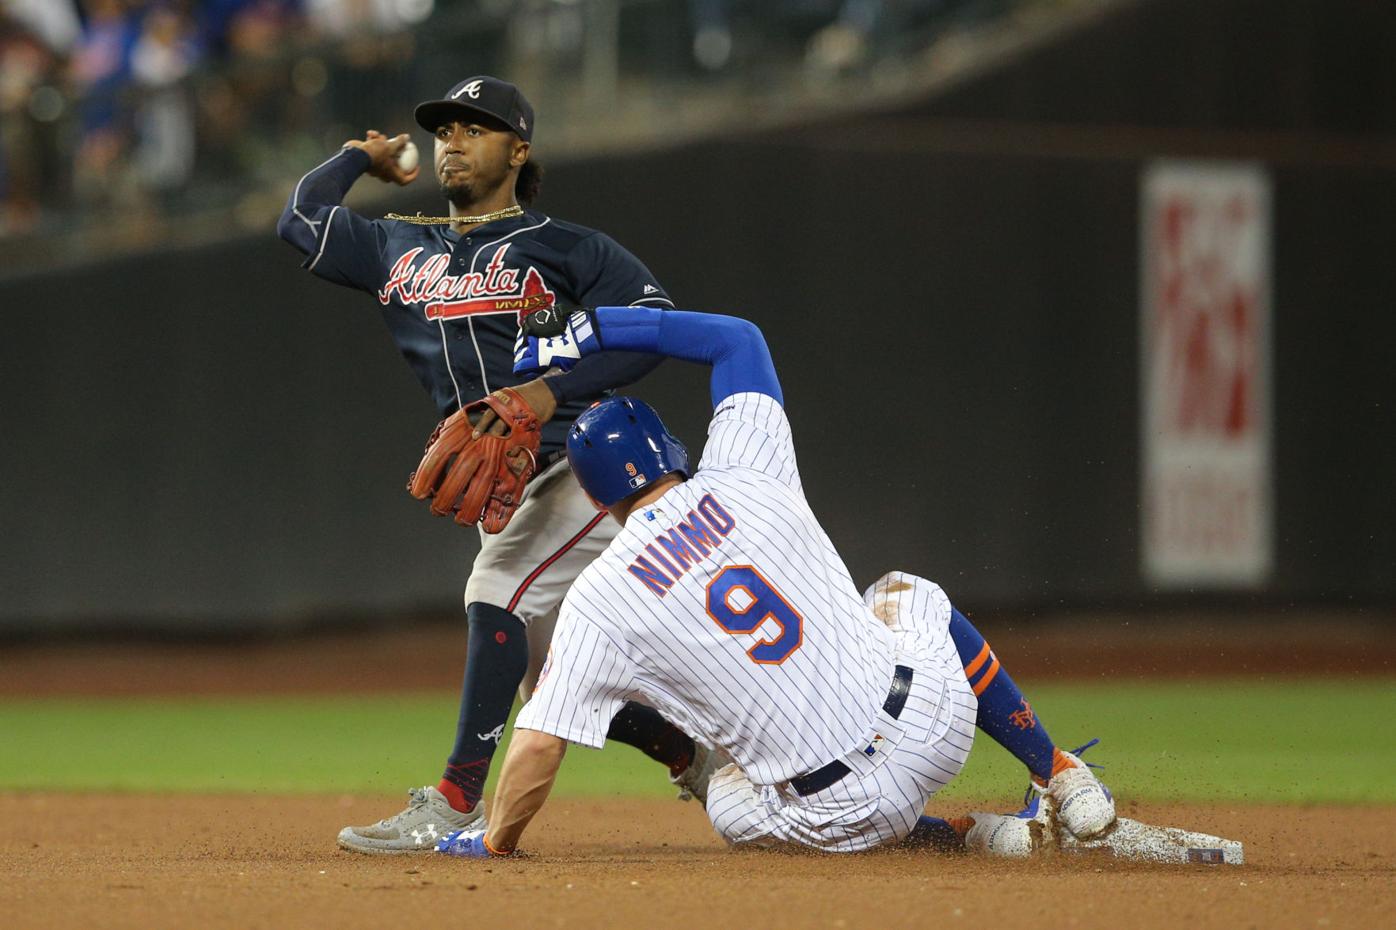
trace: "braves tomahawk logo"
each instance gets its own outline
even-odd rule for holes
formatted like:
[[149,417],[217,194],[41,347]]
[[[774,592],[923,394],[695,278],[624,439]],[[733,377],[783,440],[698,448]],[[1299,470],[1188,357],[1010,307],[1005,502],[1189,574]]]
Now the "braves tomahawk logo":
[[424,313],[428,320],[450,319],[480,314],[512,313],[521,315],[530,311],[552,307],[557,299],[537,269],[530,265],[526,270],[505,267],[505,258],[511,244],[506,243],[498,248],[483,269],[459,275],[447,274],[452,256],[448,253],[435,253],[419,263],[424,248],[417,247],[405,252],[392,266],[386,282],[377,295],[382,304],[388,305],[395,296],[403,304],[424,304]]

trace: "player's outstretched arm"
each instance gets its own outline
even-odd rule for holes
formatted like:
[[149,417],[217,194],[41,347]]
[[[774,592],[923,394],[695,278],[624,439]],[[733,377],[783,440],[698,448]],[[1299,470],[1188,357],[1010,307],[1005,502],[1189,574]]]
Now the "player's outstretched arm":
[[488,830],[452,835],[438,845],[438,851],[463,858],[480,858],[510,854],[516,849],[526,827],[547,799],[566,750],[566,741],[541,731],[526,729],[515,729],[491,808]]
[[294,188],[277,225],[278,235],[307,255],[315,254],[324,240],[324,232],[332,213],[341,205],[344,197],[359,177],[367,173],[389,183],[408,184],[418,176],[421,167],[415,167],[409,172],[403,171],[396,161],[398,155],[411,139],[406,133],[390,138],[371,129],[363,140],[348,140],[341,150],[303,176]]
[[487,841],[494,850],[506,851],[515,849],[526,827],[545,802],[552,788],[567,747],[566,740],[538,730],[515,729],[492,807]]
[[749,321],[732,316],[630,307],[601,307],[570,310],[555,308],[530,314],[525,320],[515,361],[515,372],[538,370],[554,365],[567,369],[583,357],[606,349],[653,353],[713,366],[711,393],[714,406],[735,393],[752,392],[765,394],[783,404],[783,397],[770,353],[760,329]]

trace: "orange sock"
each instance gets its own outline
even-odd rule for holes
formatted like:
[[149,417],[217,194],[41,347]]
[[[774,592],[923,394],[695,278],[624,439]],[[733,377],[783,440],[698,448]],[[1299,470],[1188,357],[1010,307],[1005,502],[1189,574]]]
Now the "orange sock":
[[947,819],[946,823],[952,828],[962,841],[969,831],[975,824],[973,817],[967,816],[952,818]]
[[[1053,762],[1051,771],[1052,777],[1069,768],[1075,767],[1075,763],[1058,748],[1054,746],[1053,753]],[[1040,787],[1045,788],[1048,783],[1039,777],[1034,775],[1031,779]]]

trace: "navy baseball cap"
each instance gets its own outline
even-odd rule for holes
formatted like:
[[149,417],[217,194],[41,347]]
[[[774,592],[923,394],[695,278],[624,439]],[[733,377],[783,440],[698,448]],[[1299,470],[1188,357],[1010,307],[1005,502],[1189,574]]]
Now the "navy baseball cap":
[[531,141],[534,116],[533,109],[517,86],[491,76],[481,75],[462,80],[451,88],[442,99],[420,103],[414,110],[415,121],[424,129],[433,133],[441,126],[453,120],[475,119],[482,114],[505,124],[525,142]]

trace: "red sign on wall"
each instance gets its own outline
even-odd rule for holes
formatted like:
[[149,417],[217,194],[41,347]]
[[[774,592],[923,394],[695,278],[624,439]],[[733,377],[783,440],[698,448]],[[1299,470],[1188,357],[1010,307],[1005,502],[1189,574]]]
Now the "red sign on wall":
[[1260,167],[1207,163],[1161,162],[1148,167],[1143,178],[1141,210],[1142,277],[1141,324],[1142,359],[1143,567],[1148,579],[1165,586],[1245,587],[1261,582],[1271,570],[1272,554],[1270,342],[1270,190],[1267,176]]

